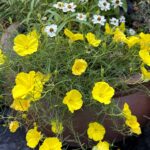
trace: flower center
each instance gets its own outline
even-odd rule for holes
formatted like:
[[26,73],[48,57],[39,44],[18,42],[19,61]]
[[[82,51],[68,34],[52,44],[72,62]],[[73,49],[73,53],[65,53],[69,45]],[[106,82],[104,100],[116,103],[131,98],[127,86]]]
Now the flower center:
[[28,45],[27,45],[23,48],[28,49]]
[[54,32],[54,29],[52,28],[49,29],[50,32]]
[[79,16],[82,20],[83,16],[82,15]]
[[120,1],[118,0],[116,0],[116,4],[119,4]]
[[105,1],[103,4],[105,7],[107,5]]
[[71,9],[73,7],[70,5],[68,5],[68,8]]
[[101,17],[100,16],[96,19],[99,21],[101,21]]

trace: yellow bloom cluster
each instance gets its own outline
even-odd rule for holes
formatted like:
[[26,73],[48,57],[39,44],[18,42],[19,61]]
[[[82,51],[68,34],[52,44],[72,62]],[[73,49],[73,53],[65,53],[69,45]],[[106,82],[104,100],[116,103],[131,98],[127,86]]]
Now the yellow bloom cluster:
[[122,42],[127,44],[129,48],[133,47],[134,45],[139,43],[139,37],[135,36],[126,37],[125,33],[124,35],[125,28],[125,24],[123,22],[119,27],[115,28],[112,29],[108,23],[106,23],[105,28],[105,34],[114,35],[113,40],[116,42]]
[[28,35],[21,34],[17,35],[14,40],[14,46],[13,48],[16,53],[21,56],[24,56],[32,54],[37,51],[38,47],[38,36],[36,32],[37,31],[33,31],[27,34]]
[[[37,127],[36,123],[34,126],[35,127],[29,130],[28,131],[26,135],[27,146],[31,148],[35,148],[39,143],[40,141],[43,137],[43,134],[42,136],[41,132],[38,131]],[[39,150],[61,150],[62,144],[62,142],[56,137],[48,137],[48,139],[47,137],[39,148]]]
[[[78,33],[76,34],[72,33],[69,29],[65,29],[64,32],[65,35],[69,38],[71,42],[74,42],[80,40],[84,40],[84,38],[83,34]],[[86,38],[89,44],[94,47],[98,47],[100,45],[101,41],[100,39],[96,39],[96,37],[93,33],[89,32],[86,36]]]
[[0,65],[4,64],[5,60],[5,58],[6,58],[1,49],[0,50]]
[[44,84],[48,81],[50,76],[49,75],[45,75],[39,72],[31,71],[28,73],[21,72],[17,75],[15,80],[16,84],[12,90],[12,95],[14,99],[13,104],[11,106],[13,109],[21,111],[26,111],[28,110],[30,106],[30,102],[32,101],[36,101],[40,99],[41,97],[41,92],[42,94]]
[[19,127],[19,122],[17,121],[11,121],[9,125],[9,128],[10,132],[14,133],[15,132],[16,132]]
[[141,134],[141,130],[140,125],[137,120],[137,117],[133,115],[132,114],[128,104],[126,103],[125,102],[123,109],[123,114],[125,118],[126,119],[125,124],[131,128],[131,132],[137,134],[137,135]]
[[141,33],[138,35],[127,37],[126,36],[124,33],[124,30],[122,30],[123,25],[114,29],[112,29],[108,23],[106,23],[105,28],[105,34],[113,35],[113,40],[116,42],[121,42],[127,44],[129,48],[130,48],[137,44],[140,45],[140,49],[139,54],[140,57],[143,62],[141,66],[142,78],[144,82],[149,81],[150,79],[150,75],[149,77],[150,72],[145,69],[143,64],[145,64],[149,66],[150,66],[150,34],[147,34]]
[[142,77],[143,81],[149,81],[150,79],[150,75],[149,77],[150,72],[148,71],[144,68],[144,64],[148,65],[149,67],[150,65],[150,34],[148,34],[140,33],[140,46],[141,50],[139,51],[139,55],[143,62],[141,66]]
[[142,79],[146,82],[150,80],[150,73],[144,66],[144,64],[141,65]]

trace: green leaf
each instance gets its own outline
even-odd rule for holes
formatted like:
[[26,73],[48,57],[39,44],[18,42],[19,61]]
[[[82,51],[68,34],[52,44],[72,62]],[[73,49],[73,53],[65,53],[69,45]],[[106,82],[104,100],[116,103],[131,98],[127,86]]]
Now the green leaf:
[[127,1],[126,0],[122,0],[123,4],[123,6],[122,7],[125,12],[127,12],[128,4],[127,6]]

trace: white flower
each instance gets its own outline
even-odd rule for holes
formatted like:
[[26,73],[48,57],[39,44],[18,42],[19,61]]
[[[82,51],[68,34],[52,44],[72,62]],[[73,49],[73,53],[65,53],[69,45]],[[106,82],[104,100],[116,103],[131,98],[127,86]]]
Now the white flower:
[[110,3],[106,1],[108,0],[99,0],[98,6],[99,6],[102,11],[105,11],[110,10]]
[[48,36],[52,37],[56,36],[57,29],[57,25],[53,24],[46,26],[44,30],[44,32],[46,32]]
[[76,5],[72,2],[70,3],[64,3],[63,12],[67,12],[72,11],[70,12],[75,12]]
[[118,26],[119,24],[119,20],[113,17],[113,18],[110,19],[110,24],[113,25]]
[[119,20],[120,20],[121,23],[125,23],[126,21],[124,16],[121,16]]
[[122,7],[123,3],[121,0],[112,0],[112,4],[114,7],[115,8],[120,7],[118,6]]
[[79,20],[84,21],[86,21],[86,15],[82,13],[78,13],[76,18]]
[[94,15],[92,20],[93,24],[99,24],[103,26],[105,25],[106,20],[104,16],[98,15]]
[[134,29],[130,28],[128,31],[131,36],[132,34],[132,36],[136,34],[136,31]]
[[62,2],[58,2],[52,6],[56,8],[58,9],[61,9],[62,10],[64,6],[64,3]]

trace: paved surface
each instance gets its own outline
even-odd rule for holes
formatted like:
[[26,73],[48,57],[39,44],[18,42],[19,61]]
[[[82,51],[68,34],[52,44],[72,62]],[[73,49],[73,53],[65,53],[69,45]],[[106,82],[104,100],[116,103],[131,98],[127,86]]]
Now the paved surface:
[[25,132],[23,130],[19,129],[18,130],[16,133],[10,133],[9,130],[3,127],[0,127],[0,150],[31,150],[26,146],[26,142],[24,138],[25,138]]

